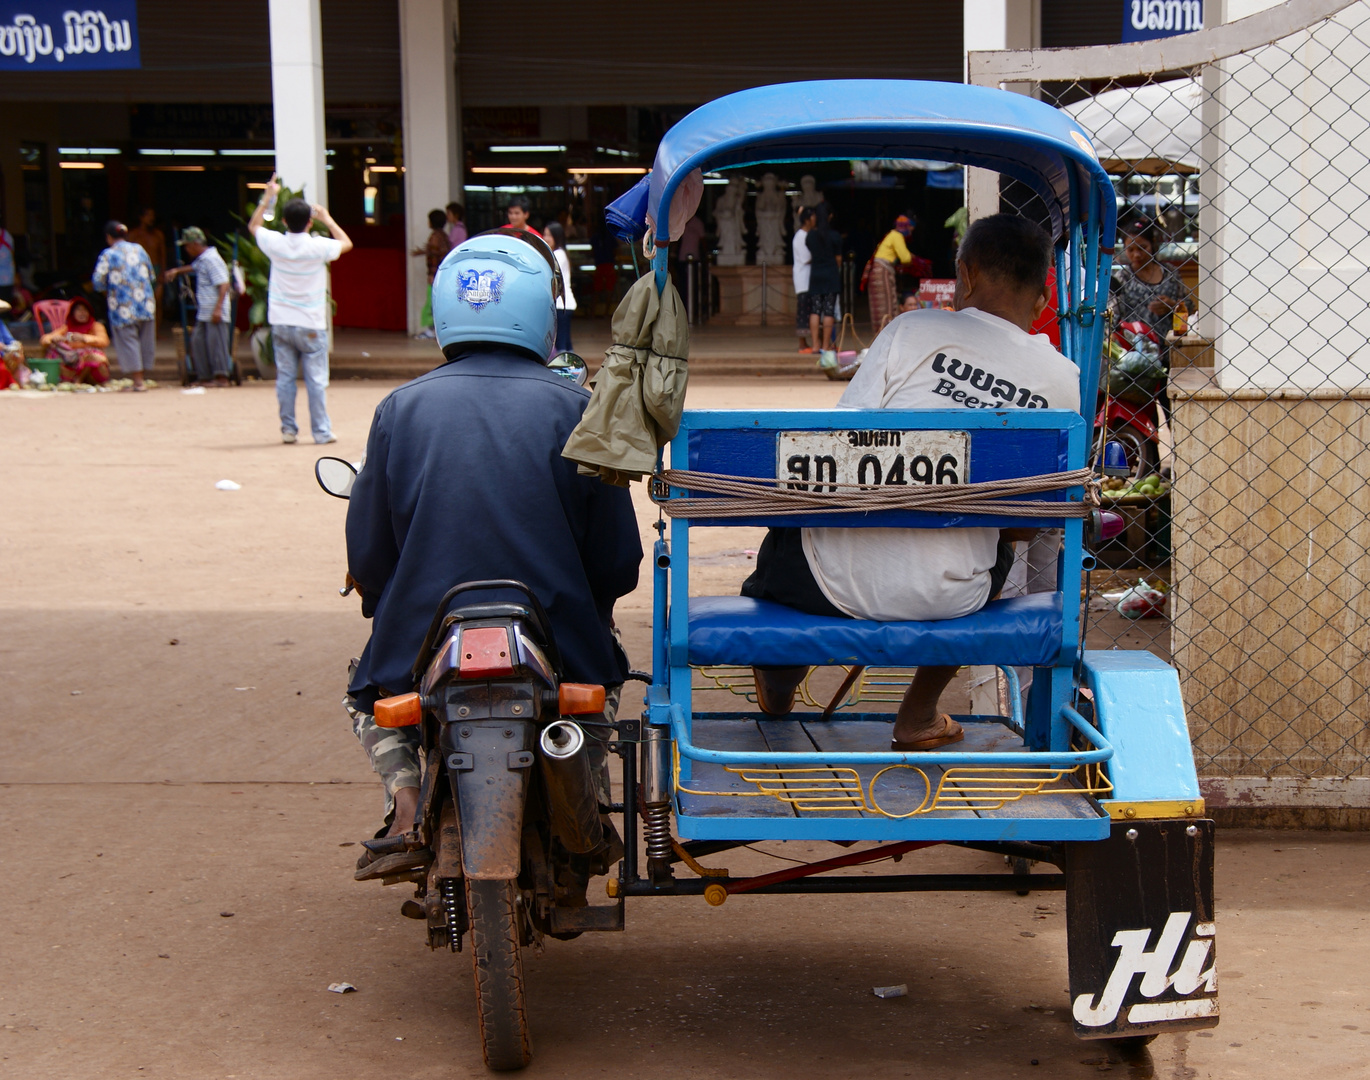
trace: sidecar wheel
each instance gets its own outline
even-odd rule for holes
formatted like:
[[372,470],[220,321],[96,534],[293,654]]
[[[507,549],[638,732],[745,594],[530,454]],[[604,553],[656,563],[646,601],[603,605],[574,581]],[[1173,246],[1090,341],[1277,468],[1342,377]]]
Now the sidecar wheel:
[[495,1071],[517,1070],[527,1066],[531,1059],[531,1044],[527,1018],[520,946],[520,911],[516,904],[517,882],[510,880],[474,880],[467,878],[466,882],[470,940],[482,1049],[486,1066]]

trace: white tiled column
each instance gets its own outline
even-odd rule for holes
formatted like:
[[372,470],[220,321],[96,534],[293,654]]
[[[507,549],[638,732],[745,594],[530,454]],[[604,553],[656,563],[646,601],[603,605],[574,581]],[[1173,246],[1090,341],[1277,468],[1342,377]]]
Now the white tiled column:
[[323,80],[321,46],[320,0],[269,0],[273,107],[276,170],[284,186],[303,190],[306,201],[327,205]]
[[[456,51],[458,21],[456,0],[399,0],[402,66],[402,89],[406,234],[410,248],[423,246],[429,234],[427,212],[444,207],[450,201],[464,202],[461,148],[461,113],[457,98]],[[419,329],[419,317],[427,293],[426,265],[423,259],[412,258],[407,261],[408,326],[411,334]]]
[[[963,44],[965,52],[1036,48],[1040,43],[1040,0],[963,0]],[[967,168],[966,173],[966,198],[971,220],[999,212],[999,182],[997,173],[977,168]],[[1004,88],[1018,92],[1028,92],[1026,84],[1009,84]]]

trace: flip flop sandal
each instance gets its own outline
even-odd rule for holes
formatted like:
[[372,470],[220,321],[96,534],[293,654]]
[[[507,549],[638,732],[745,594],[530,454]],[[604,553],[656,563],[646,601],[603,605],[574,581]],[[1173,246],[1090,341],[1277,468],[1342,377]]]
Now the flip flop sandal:
[[431,851],[421,845],[413,834],[400,834],[392,836],[382,836],[361,842],[364,850],[357,861],[355,879],[360,880],[382,877],[427,865],[432,859]]
[[403,851],[375,857],[368,852],[359,858],[354,880],[361,881],[382,878],[429,866],[433,859],[432,851],[426,849],[411,851]]
[[963,740],[965,736],[964,728],[947,714],[942,713],[937,716],[942,723],[941,731],[937,734],[914,740],[905,741],[891,740],[890,749],[898,752],[913,752],[930,750]]

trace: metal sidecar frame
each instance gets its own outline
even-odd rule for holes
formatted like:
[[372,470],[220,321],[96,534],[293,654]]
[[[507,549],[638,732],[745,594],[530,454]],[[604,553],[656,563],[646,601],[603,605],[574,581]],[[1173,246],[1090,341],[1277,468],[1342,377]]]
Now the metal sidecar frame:
[[[613,749],[623,758],[625,856],[609,888],[621,907],[627,896],[702,894],[713,904],[739,893],[1061,889],[1067,893],[1070,983],[1075,1030],[1083,1038],[1133,1038],[1217,1024],[1212,822],[1205,819],[1176,671],[1149,653],[1084,649],[1078,583],[1088,564],[1088,483],[1078,477],[1094,460],[1093,414],[1116,218],[1113,188],[1082,129],[1059,110],[1020,95],[958,84],[855,80],[787,84],[742,91],[700,107],[668,132],[628,214],[654,221],[652,270],[664,288],[671,199],[688,173],[772,162],[857,158],[929,158],[992,169],[1024,182],[1038,195],[1055,240],[1062,351],[1079,366],[1081,412],[1020,408],[856,412],[852,410],[687,412],[669,448],[669,471],[654,480],[654,496],[665,512],[654,549],[653,668],[643,717],[620,717]],[[964,619],[918,624],[826,619],[743,598],[690,596],[690,531],[719,524],[912,528],[1039,526],[1063,530],[1057,592],[994,602]],[[779,447],[790,434],[963,434],[969,484],[1055,473],[1077,478],[1035,498],[1051,503],[1032,516],[985,509],[850,509],[705,517],[689,474],[724,475],[779,486],[787,482]],[[954,663],[1001,665],[1012,687],[1010,716],[960,717],[968,739],[943,750],[910,754],[872,748],[888,744],[889,713],[841,711],[770,718],[753,711],[699,712],[693,700],[698,671],[758,664],[906,667]],[[881,846],[755,878],[722,877],[699,864],[710,853],[762,839],[876,841]],[[997,875],[818,875],[942,842],[1004,854],[1014,872]],[[1032,688],[1020,704],[1014,671],[1033,668]],[[1060,873],[1028,874],[1030,862],[1054,863]],[[646,873],[638,854],[639,834],[646,838]]]

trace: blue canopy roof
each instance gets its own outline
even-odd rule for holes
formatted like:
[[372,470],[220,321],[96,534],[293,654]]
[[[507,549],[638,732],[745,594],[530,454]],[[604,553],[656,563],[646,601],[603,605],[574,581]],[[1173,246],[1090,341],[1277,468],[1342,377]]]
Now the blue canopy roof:
[[[831,159],[925,158],[983,167],[1017,178],[1030,186],[1045,202],[1057,236],[1097,206],[1103,217],[1100,234],[1110,245],[1117,217],[1111,182],[1100,165],[1084,129],[1062,111],[1028,96],[996,89],[943,82],[892,80],[825,80],[772,85],[740,91],[705,104],[674,125],[661,141],[650,177],[649,207],[663,242],[668,217],[657,210],[664,198],[668,201],[685,175],[697,166],[709,170],[761,163]],[[1090,198],[1091,188],[1108,189],[1106,198]]]

